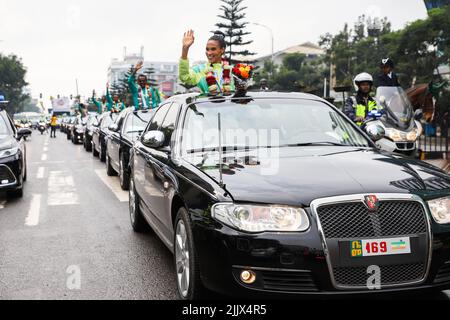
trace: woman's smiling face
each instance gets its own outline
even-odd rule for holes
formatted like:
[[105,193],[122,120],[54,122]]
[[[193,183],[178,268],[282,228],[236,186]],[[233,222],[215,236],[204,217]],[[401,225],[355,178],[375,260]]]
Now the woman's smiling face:
[[210,63],[220,63],[225,52],[225,49],[220,47],[220,45],[218,41],[214,40],[209,40],[206,47],[206,55]]

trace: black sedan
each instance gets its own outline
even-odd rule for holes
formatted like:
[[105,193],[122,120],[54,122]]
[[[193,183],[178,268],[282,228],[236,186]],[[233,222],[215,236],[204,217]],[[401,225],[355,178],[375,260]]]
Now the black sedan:
[[115,122],[118,117],[118,113],[107,112],[98,117],[98,122],[95,126],[93,133],[92,140],[92,151],[94,157],[99,157],[102,162],[106,162],[106,142],[105,138],[109,133],[109,126]]
[[123,190],[129,190],[129,167],[130,151],[134,143],[147,126],[148,123],[154,112],[151,110],[143,110],[137,111],[133,108],[128,108],[121,113],[115,123],[109,126],[110,133],[106,138],[106,159],[107,173],[110,177],[119,173],[120,184]]
[[26,148],[24,140],[24,137],[31,134],[31,129],[25,128],[17,129],[10,117],[8,115],[6,111],[0,109],[0,191],[6,191],[11,198],[23,197],[23,187],[27,177],[26,162]]
[[438,290],[450,288],[450,176],[431,165],[378,150],[373,141],[385,136],[379,127],[368,126],[366,133],[355,125],[339,110],[327,102],[313,95],[272,93],[252,93],[250,97],[207,98],[192,94],[173,97],[161,106],[134,147],[131,162],[130,197],[131,224],[136,231],[142,231],[149,225],[173,253],[179,296],[184,299],[195,299],[204,296],[205,288],[234,296],[315,295],[366,294],[429,289]]
[[77,116],[69,128],[71,140],[73,144],[77,144],[83,142],[84,140],[84,136],[87,124],[87,117],[85,117]]
[[98,125],[98,119],[99,115],[96,113],[91,113],[93,114],[89,114],[86,120],[86,124],[84,134],[83,144],[84,148],[87,152],[91,152],[92,150],[92,141],[93,135],[95,128],[96,125]]
[[72,134],[74,126],[77,121],[77,117],[75,116],[71,116],[66,123],[65,127],[65,131],[67,138],[67,140],[72,140]]

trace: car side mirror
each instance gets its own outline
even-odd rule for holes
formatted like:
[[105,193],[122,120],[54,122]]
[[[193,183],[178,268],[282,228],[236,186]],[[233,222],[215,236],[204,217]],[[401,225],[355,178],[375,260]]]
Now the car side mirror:
[[384,138],[386,134],[384,127],[378,124],[374,124],[376,123],[367,125],[366,129],[366,132],[372,141],[376,142]]
[[159,131],[150,131],[141,137],[141,141],[146,147],[150,148],[157,149],[163,146],[165,141],[165,136],[163,132]]
[[109,130],[113,132],[117,132],[119,129],[119,128],[117,124],[111,124],[108,128]]
[[17,138],[20,139],[24,137],[31,136],[32,132],[30,129],[26,128],[22,128],[17,131]]
[[421,121],[423,118],[424,117],[423,110],[419,109],[415,111],[414,115],[414,119],[417,121]]

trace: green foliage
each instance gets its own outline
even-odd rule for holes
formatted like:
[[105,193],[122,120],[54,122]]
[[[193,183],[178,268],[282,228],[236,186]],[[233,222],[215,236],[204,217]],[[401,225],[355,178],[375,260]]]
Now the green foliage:
[[412,22],[403,29],[395,32],[391,32],[391,25],[386,18],[379,21],[380,28],[376,30],[370,27],[374,25],[374,20],[361,15],[352,30],[347,24],[337,35],[327,34],[321,37],[320,45],[327,51],[326,61],[335,65],[337,85],[348,85],[352,83],[352,77],[361,72],[368,72],[375,75],[379,73],[379,63],[382,58],[391,57],[396,63],[396,71],[400,76],[401,83],[408,88],[415,81],[417,83],[430,82],[438,65],[449,62],[450,52],[450,10],[448,6],[438,9],[431,10],[427,19]]
[[[274,76],[270,78],[269,85],[272,89],[281,91],[304,92],[312,93],[318,95],[323,95],[323,82],[327,75],[327,68],[322,59],[308,59],[306,55],[298,53],[293,53],[285,56],[283,60],[283,64],[275,70]],[[269,77],[268,71],[271,70],[271,62],[267,62],[262,72],[260,72],[258,78],[254,79],[258,82],[262,78],[268,79]]]
[[244,37],[252,33],[245,31],[248,22],[243,21],[246,17],[245,11],[248,7],[242,7],[242,2],[245,0],[220,0],[223,4],[219,7],[223,14],[217,16],[223,20],[215,25],[226,35],[225,39],[227,46],[226,54],[228,59],[231,63],[237,62],[234,58],[238,56],[248,57],[256,54],[244,49],[238,49],[244,46],[251,44],[254,41],[245,41]]
[[28,85],[25,80],[26,70],[21,61],[17,56],[13,55],[5,56],[0,53],[0,94],[4,95],[7,100],[10,101],[8,108],[8,112],[12,114],[17,113],[22,111],[26,103],[29,96],[23,93],[23,89]]

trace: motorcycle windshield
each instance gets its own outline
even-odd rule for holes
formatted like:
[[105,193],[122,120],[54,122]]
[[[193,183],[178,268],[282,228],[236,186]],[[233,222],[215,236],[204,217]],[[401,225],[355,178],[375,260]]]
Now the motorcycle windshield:
[[404,90],[400,87],[379,87],[377,90],[376,99],[378,104],[384,108],[386,112],[387,118],[394,124],[401,127],[405,127],[409,126],[413,118],[413,108]]

